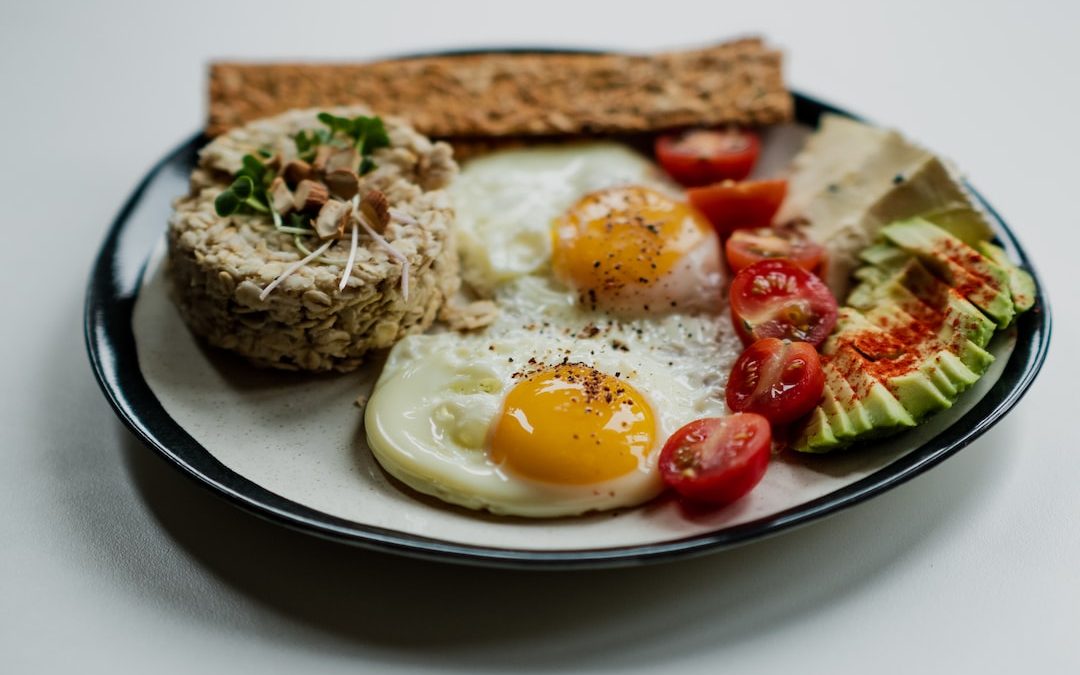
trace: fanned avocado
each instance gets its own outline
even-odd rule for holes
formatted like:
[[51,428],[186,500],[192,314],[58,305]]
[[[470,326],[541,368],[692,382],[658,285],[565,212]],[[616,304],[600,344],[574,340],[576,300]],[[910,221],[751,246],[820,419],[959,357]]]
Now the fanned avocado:
[[923,261],[936,275],[959,292],[1001,326],[1009,325],[1015,313],[1007,272],[978,251],[934,224],[921,218],[908,219],[882,228],[881,233],[887,240]]
[[1025,312],[1033,306],[1035,301],[1035,286],[1033,278],[1027,272],[1011,262],[1002,248],[988,241],[984,241],[979,243],[979,250],[987,257],[1005,270],[1008,276],[1010,290],[1014,304],[1017,313]]
[[1001,249],[988,242],[978,242],[974,249],[935,225],[919,218],[885,226],[882,240],[864,250],[860,256],[865,264],[853,274],[859,282],[840,311],[834,332],[822,346],[826,394],[812,417],[814,434],[803,433],[794,444],[796,451],[825,452],[862,440],[902,430],[939,411],[951,407],[959,395],[975,383],[995,358],[985,349],[996,329],[1011,320],[1015,312],[1028,309],[1034,304],[1034,284],[1031,277],[1010,262]]

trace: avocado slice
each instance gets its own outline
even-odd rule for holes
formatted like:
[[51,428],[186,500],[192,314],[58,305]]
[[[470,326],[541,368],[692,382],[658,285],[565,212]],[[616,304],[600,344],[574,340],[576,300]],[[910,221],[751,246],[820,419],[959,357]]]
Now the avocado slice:
[[895,270],[888,270],[872,265],[866,265],[856,270],[853,276],[857,280],[868,284],[873,288],[887,281],[895,272]]
[[857,435],[851,421],[843,407],[839,403],[835,395],[828,385],[826,385],[821,402],[819,406],[825,413],[831,431],[835,439],[839,441],[855,437]]
[[940,352],[937,357],[939,369],[943,372],[948,381],[955,389],[954,396],[971,387],[985,372],[994,359],[992,355],[971,343],[971,347],[985,355],[984,359],[977,361],[969,358],[969,362],[965,362],[961,357],[950,352]]
[[860,259],[867,264],[872,265],[885,271],[889,271],[898,267],[911,258],[910,254],[895,246],[887,242],[879,242],[868,247],[861,252]]
[[957,356],[960,363],[978,376],[981,376],[989,367],[995,359],[993,355],[975,343],[969,341],[962,345],[960,352]]
[[[877,287],[884,281],[884,273],[873,267],[863,267],[858,270],[855,275],[860,282],[851,290],[846,302],[848,306],[861,310],[872,308],[877,300],[875,292]],[[863,272],[867,273],[860,276]]]
[[[827,360],[821,363],[826,381],[826,386],[836,401],[846,420],[846,426],[837,434],[838,438],[848,438],[864,434],[872,430],[872,421],[870,415],[863,406],[859,405],[854,391],[851,386],[833,364]],[[851,431],[850,435],[846,434],[847,428]]]
[[917,371],[889,378],[886,385],[890,391],[904,407],[916,420],[920,420],[933,413],[947,409],[952,406],[952,395],[948,395],[938,386],[937,381],[942,378],[936,375],[936,368],[933,360],[925,360]]
[[1033,277],[1028,273],[1008,259],[1004,249],[988,241],[981,241],[978,248],[985,256],[1004,269],[1008,276],[1009,286],[1016,312],[1021,313],[1030,309],[1034,306],[1036,290]]
[[1004,270],[978,251],[934,224],[921,218],[915,218],[888,225],[880,231],[888,241],[919,258],[938,276],[990,317],[999,326],[1008,325],[1015,313],[1007,274]]
[[810,413],[809,420],[803,428],[799,436],[791,446],[797,451],[807,453],[820,453],[838,448],[842,445],[833,434],[826,414],[820,405]]

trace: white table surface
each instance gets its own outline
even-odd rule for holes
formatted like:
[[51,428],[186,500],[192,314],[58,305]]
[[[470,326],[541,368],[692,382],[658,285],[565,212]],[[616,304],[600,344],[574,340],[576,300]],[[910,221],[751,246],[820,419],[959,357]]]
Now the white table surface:
[[[1057,1],[951,5],[943,2],[843,3],[590,3],[578,2],[501,3],[325,2],[6,3],[0,27],[3,245],[2,344],[7,358],[0,401],[0,672],[505,672],[776,672],[781,673],[1080,672],[1080,527],[1079,369],[1067,352],[1080,342],[1077,113],[1080,109],[1080,4]],[[467,569],[367,553],[279,529],[229,507],[183,478],[138,443],[117,421],[90,375],[81,330],[84,287],[94,253],[119,206],[150,165],[203,122],[206,62],[215,57],[356,58],[449,47],[526,44],[587,45],[630,49],[688,45],[759,31],[788,52],[791,84],[898,128],[958,161],[1016,230],[1038,266],[1055,309],[1055,342],[1043,374],[1017,409],[979,441],[934,470],[870,502],[812,526],[740,549],[682,563],[615,571],[531,573]]]

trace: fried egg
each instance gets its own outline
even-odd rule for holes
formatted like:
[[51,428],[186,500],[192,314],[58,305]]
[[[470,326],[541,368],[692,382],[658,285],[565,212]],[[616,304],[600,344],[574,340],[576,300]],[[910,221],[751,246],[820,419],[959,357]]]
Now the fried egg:
[[662,488],[657,469],[658,451],[667,437],[689,420],[724,412],[712,375],[684,354],[693,352],[699,358],[721,358],[705,325],[667,325],[655,328],[651,337],[685,331],[680,349],[646,349],[634,329],[606,327],[593,337],[567,334],[562,330],[531,331],[521,328],[500,333],[464,336],[448,333],[407,337],[394,347],[368,405],[365,420],[369,444],[377,460],[392,475],[414,489],[457,505],[504,514],[534,517],[562,516],[639,504],[655,497]]
[[474,334],[439,333],[406,337],[394,346],[364,413],[368,444],[385,471],[416,490],[468,508],[529,517],[561,516],[641,504],[663,489],[657,466],[660,447],[673,432],[693,419],[724,414],[723,383],[739,348],[722,304],[719,244],[713,230],[648,160],[618,144],[600,143],[496,153],[467,164],[450,192],[457,212],[465,281],[497,303],[500,314],[493,324]]
[[643,186],[674,196],[680,195],[680,189],[653,164],[627,147],[616,143],[604,142],[564,145],[497,152],[468,162],[451,187],[464,281],[483,294],[491,294],[498,285],[522,276],[541,272],[550,264],[552,244],[551,224],[585,194],[621,184]]

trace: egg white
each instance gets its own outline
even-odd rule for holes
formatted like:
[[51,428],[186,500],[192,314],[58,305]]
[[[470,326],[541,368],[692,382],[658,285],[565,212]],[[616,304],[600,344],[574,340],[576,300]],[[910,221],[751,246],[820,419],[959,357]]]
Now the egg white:
[[[467,164],[452,190],[463,248],[463,266],[475,284],[485,285],[501,311],[494,323],[477,334],[438,333],[406,337],[394,346],[368,403],[365,418],[368,443],[384,470],[414,489],[457,505],[501,514],[534,517],[565,516],[644,503],[663,489],[656,465],[661,445],[673,432],[691,420],[724,414],[723,389],[730,366],[741,349],[720,298],[711,312],[626,318],[588,309],[577,302],[577,294],[550,276],[551,221],[587,192],[609,185],[646,184],[672,191],[651,163],[621,145],[602,143],[550,149],[503,151]],[[657,422],[656,446],[638,470],[609,481],[584,486],[546,484],[512,475],[488,459],[487,438],[517,373],[531,368],[530,359],[537,364],[583,363],[628,382],[648,401]]]

